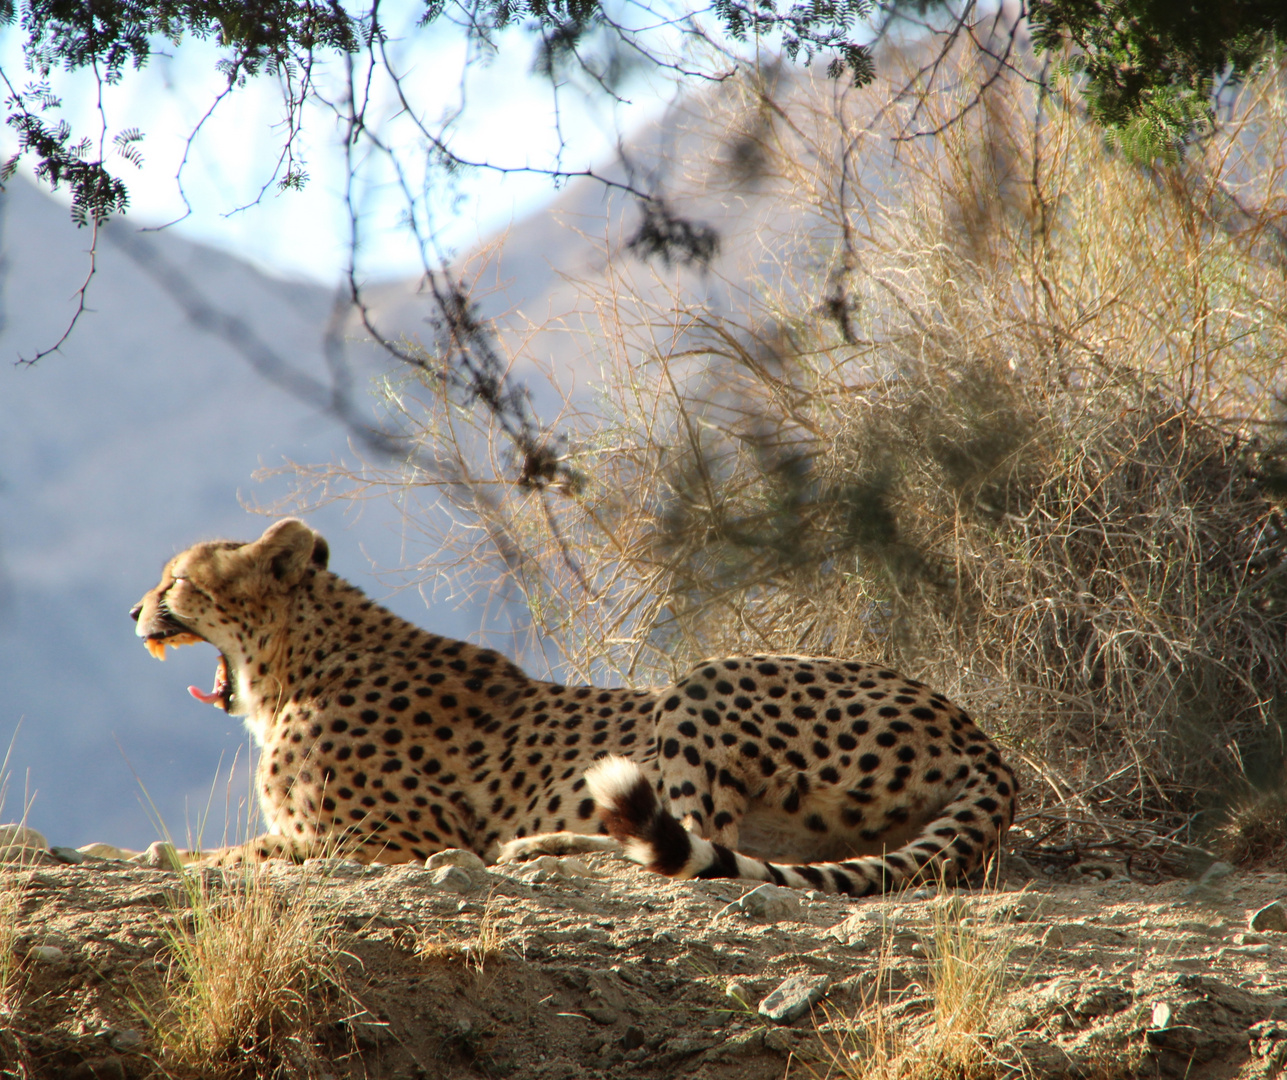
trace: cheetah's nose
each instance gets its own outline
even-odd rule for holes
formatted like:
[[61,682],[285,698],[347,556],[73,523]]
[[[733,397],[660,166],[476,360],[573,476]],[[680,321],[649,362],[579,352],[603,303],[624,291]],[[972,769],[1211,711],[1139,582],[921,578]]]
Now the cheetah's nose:
[[142,602],[137,603],[131,608],[129,613],[132,620],[136,622],[138,621],[142,608]]

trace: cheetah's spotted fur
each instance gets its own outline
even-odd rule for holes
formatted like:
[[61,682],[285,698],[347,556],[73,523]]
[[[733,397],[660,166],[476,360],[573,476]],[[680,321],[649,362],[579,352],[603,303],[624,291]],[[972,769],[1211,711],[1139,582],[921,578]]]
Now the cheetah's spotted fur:
[[490,859],[592,844],[605,829],[645,866],[675,877],[747,877],[862,896],[929,876],[969,874],[994,853],[1014,817],[1015,779],[992,743],[959,708],[921,684],[869,663],[790,656],[748,656],[707,660],[666,690],[636,690],[562,686],[530,678],[497,653],[425,632],[390,613],[327,569],[327,543],[301,522],[287,518],[250,543],[203,542],[176,556],[133,612],[139,636],[163,656],[165,644],[206,640],[221,652],[216,689],[199,697],[244,717],[261,748],[256,785],[270,834],[215,858],[302,857],[337,847],[367,861],[398,863],[461,846]]

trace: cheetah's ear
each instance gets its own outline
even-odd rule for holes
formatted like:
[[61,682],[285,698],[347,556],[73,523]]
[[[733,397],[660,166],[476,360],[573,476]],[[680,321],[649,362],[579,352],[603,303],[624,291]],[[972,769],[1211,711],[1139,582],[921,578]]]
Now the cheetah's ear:
[[325,540],[298,519],[286,518],[269,527],[254,545],[256,557],[275,579],[288,585],[293,585],[300,579],[310,563],[324,569],[328,560],[329,550]]

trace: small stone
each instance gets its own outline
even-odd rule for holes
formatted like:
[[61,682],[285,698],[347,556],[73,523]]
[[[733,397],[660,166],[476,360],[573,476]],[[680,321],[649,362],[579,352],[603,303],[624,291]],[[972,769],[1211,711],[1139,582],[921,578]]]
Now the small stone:
[[129,1052],[136,1049],[142,1045],[144,1041],[142,1033],[134,1029],[108,1029],[107,1033],[109,1045],[118,1052]]
[[716,918],[735,915],[751,918],[760,918],[769,921],[799,918],[800,912],[799,894],[795,890],[771,884],[765,884],[753,889],[737,900],[727,905],[717,913]]
[[715,1045],[717,1041],[710,1037],[696,1036],[677,1036],[663,1042],[658,1048],[658,1054],[677,1057],[689,1057],[708,1049]]
[[743,1007],[749,1009],[752,996],[752,992],[741,982],[735,980],[728,983],[725,990],[725,995]]
[[478,885],[475,877],[459,866],[453,865],[444,865],[432,871],[430,878],[431,882],[435,887],[448,891],[462,894],[477,891]]
[[66,957],[64,950],[56,946],[42,945],[33,947],[28,953],[29,959],[44,963],[58,963],[63,961]]
[[923,901],[933,899],[936,895],[937,891],[934,887],[918,888],[910,894],[910,899],[914,901]]
[[1042,938],[1041,944],[1046,947],[1055,948],[1060,948],[1064,946],[1065,942],[1065,936],[1062,930],[1057,926],[1050,926],[1046,931]]
[[20,824],[0,824],[0,862],[21,862],[26,861],[35,854],[48,852],[48,844],[46,838],[35,830]]
[[1263,932],[1278,932],[1287,933],[1287,906],[1281,901],[1276,901],[1254,912],[1249,923],[1251,929]]
[[597,1006],[591,1006],[584,1010],[585,1014],[597,1023],[604,1025],[609,1025],[615,1022],[618,1014],[613,1009]]
[[76,849],[80,853],[87,856],[109,860],[126,861],[135,857],[140,853],[132,850],[120,848],[109,844],[96,842],[82,846]]
[[643,1032],[638,1026],[630,1025],[624,1033],[621,1040],[621,1044],[627,1052],[635,1050],[643,1046],[645,1040],[645,1036]]
[[365,865],[354,860],[340,857],[313,857],[305,859],[302,865],[306,869],[327,876],[356,876],[362,874],[366,869]]
[[1230,864],[1222,861],[1218,861],[1211,864],[1205,871],[1200,879],[1199,884],[1206,885],[1212,885],[1235,872],[1235,868]]
[[797,1044],[790,1031],[775,1028],[763,1032],[762,1039],[764,1046],[783,1054],[791,1054],[795,1052]]
[[436,870],[442,867],[457,867],[472,875],[480,875],[486,873],[486,866],[482,859],[475,853],[466,849],[453,848],[444,850],[431,855],[425,862],[425,869],[430,870]]
[[84,864],[91,856],[69,847],[57,846],[49,849],[50,854],[54,856],[61,863],[72,865]]
[[789,1024],[807,1013],[824,995],[830,983],[829,977],[825,975],[813,976],[793,976],[782,983],[759,1003],[758,1011],[760,1015],[776,1023]]
[[1171,1007],[1166,1001],[1156,1003],[1153,1007],[1151,1015],[1151,1027],[1155,1030],[1162,1030],[1171,1027],[1173,1013]]
[[180,853],[171,842],[160,841],[152,843],[143,853],[127,860],[138,865],[153,869],[172,871],[180,870],[187,861],[191,861],[191,856],[186,852]]

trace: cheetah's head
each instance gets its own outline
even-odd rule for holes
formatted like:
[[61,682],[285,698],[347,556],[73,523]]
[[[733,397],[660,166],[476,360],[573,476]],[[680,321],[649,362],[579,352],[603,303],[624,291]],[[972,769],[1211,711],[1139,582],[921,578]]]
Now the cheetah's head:
[[325,539],[297,519],[285,519],[270,526],[256,542],[215,541],[197,544],[172,558],[165,567],[159,583],[131,609],[137,632],[153,655],[164,661],[167,647],[206,641],[221,652],[214,687],[209,693],[189,686],[192,696],[235,715],[244,715],[250,706],[239,698],[239,674],[248,663],[263,661],[254,654],[273,651],[273,640],[284,627],[289,595],[310,568],[325,569],[329,552]]

